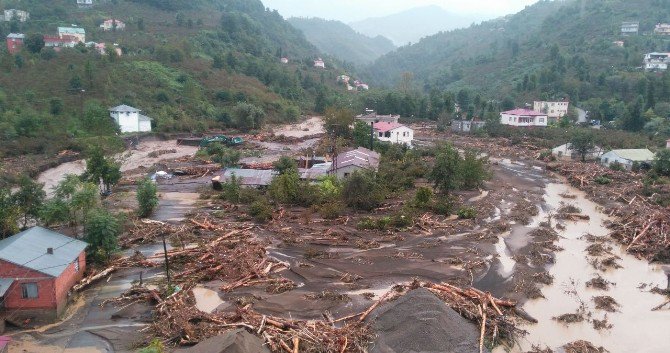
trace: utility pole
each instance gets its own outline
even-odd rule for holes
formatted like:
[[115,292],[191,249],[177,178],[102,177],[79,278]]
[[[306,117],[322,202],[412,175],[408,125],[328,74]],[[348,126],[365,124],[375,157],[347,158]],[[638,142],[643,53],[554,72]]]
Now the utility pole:
[[165,237],[165,233],[162,233],[162,239],[164,251],[165,267],[166,274],[168,287],[169,289],[171,286],[171,282],[169,265],[169,261],[167,251],[166,241]]
[[371,127],[370,134],[370,150],[373,151],[374,151],[374,122],[371,122],[370,127]]

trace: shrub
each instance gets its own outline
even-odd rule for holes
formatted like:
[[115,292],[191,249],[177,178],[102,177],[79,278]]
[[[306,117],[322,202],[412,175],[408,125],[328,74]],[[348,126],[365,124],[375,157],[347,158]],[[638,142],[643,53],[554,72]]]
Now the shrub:
[[266,222],[271,219],[272,219],[272,215],[273,211],[272,207],[266,199],[262,198],[253,202],[249,207],[248,212],[250,216],[254,218],[255,221],[262,223]]
[[145,178],[138,184],[136,197],[139,205],[138,213],[140,217],[146,217],[150,215],[154,210],[158,206],[159,202],[157,194],[157,188],[155,184],[151,179]]
[[599,176],[594,179],[594,181],[597,183],[601,185],[607,185],[611,183],[612,181],[611,179],[605,176]]
[[614,171],[624,171],[626,170],[622,163],[619,163],[617,160],[609,165],[609,168]]
[[331,202],[327,202],[320,206],[318,210],[319,214],[326,219],[335,219],[339,217],[345,212],[346,206],[342,202],[338,201]]
[[220,197],[225,200],[234,203],[239,203],[240,201],[241,185],[239,179],[233,174],[229,181],[222,183],[222,189]]
[[433,195],[433,193],[431,189],[427,187],[420,187],[417,191],[415,195],[413,203],[415,207],[422,208],[422,209],[427,207],[430,203],[432,199]]
[[460,219],[472,219],[476,218],[477,214],[477,210],[475,208],[471,207],[462,207],[458,210],[457,214]]
[[342,191],[342,197],[344,202],[350,207],[360,210],[371,210],[379,206],[385,200],[385,191],[376,178],[375,173],[367,171],[362,172],[354,172],[350,177],[345,180]]

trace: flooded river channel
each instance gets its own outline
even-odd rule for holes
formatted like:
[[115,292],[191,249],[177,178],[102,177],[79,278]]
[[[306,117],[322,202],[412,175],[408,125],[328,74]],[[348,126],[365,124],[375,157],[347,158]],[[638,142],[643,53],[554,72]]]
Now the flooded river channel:
[[[539,322],[521,327],[529,332],[512,351],[523,352],[530,350],[533,345],[551,348],[555,351],[565,344],[579,340],[586,340],[613,353],[660,353],[670,351],[670,343],[667,336],[670,331],[670,310],[651,311],[651,309],[664,302],[664,297],[650,292],[652,287],[666,288],[667,278],[663,268],[638,259],[625,253],[624,249],[607,238],[609,232],[603,223],[607,218],[596,204],[586,199],[582,192],[564,184],[547,184],[545,199],[547,212],[554,213],[566,202],[581,208],[581,213],[591,216],[589,221],[560,221],[566,228],[557,230],[560,236],[557,245],[565,250],[556,253],[555,262],[548,270],[554,278],[553,284],[541,288],[545,298],[528,301],[523,308]],[[610,296],[619,304],[613,313],[596,308],[593,298],[599,296]],[[609,249],[608,253],[590,257],[586,249],[593,244],[593,237],[586,237],[587,233],[600,238],[605,248]],[[620,268],[595,269],[594,261],[616,256]],[[553,318],[570,313],[583,313],[584,321],[565,324]],[[599,276],[611,284],[606,291],[587,286],[587,282]],[[605,320],[611,327],[598,330],[594,328],[594,320]],[[575,199],[565,199],[564,195],[573,195]],[[557,221],[551,220],[554,227]]]

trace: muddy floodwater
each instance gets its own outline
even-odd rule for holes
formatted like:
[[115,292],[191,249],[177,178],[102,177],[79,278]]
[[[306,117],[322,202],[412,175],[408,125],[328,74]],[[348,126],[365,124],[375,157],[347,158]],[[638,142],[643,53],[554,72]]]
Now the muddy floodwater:
[[[650,264],[625,253],[625,249],[608,240],[603,245],[611,248],[608,254],[599,257],[589,255],[586,248],[593,244],[584,235],[607,237],[609,232],[603,223],[607,218],[596,204],[586,199],[582,192],[563,184],[547,184],[545,202],[550,213],[560,208],[563,202],[572,204],[580,208],[582,213],[590,216],[590,221],[561,221],[566,228],[558,231],[561,237],[556,244],[565,250],[556,253],[555,264],[550,266],[549,272],[554,278],[554,284],[540,288],[545,298],[529,301],[522,307],[539,322],[521,327],[529,332],[512,351],[523,352],[530,350],[535,345],[556,350],[563,345],[578,340],[586,340],[613,353],[657,353],[670,352],[670,310],[650,311],[666,300],[663,296],[650,293],[650,289],[655,286],[666,288],[667,278],[661,266]],[[619,304],[613,313],[597,309],[592,298],[597,296],[610,296]],[[591,263],[604,257],[616,256],[620,269],[596,269]],[[561,315],[578,312],[581,306],[584,317],[584,321],[566,324],[553,319]],[[599,290],[587,286],[587,282],[599,275],[611,284],[608,290]],[[605,320],[612,327],[599,330],[594,329],[593,320]],[[560,196],[566,194],[575,195],[576,199],[566,199]],[[554,227],[557,221],[551,220]]]

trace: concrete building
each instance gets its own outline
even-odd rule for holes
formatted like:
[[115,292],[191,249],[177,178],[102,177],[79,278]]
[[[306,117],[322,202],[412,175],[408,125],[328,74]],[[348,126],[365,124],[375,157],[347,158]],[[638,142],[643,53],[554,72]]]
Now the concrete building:
[[666,23],[660,23],[655,26],[654,33],[658,35],[670,35],[670,24]]
[[126,24],[123,22],[119,20],[115,19],[106,19],[99,27],[105,31],[118,30],[125,30]]
[[668,66],[670,63],[670,52],[664,52],[666,53],[658,52],[654,52],[645,54],[644,59],[644,69],[647,71],[663,71],[667,70]]
[[627,22],[622,22],[621,27],[621,33],[624,35],[635,35],[639,33],[639,22],[629,21]]
[[217,182],[230,182],[234,176],[241,186],[245,187],[256,188],[266,187],[270,185],[273,179],[278,173],[274,170],[270,169],[266,170],[233,168],[225,168],[222,174],[211,180],[215,186]]
[[58,36],[61,38],[68,37],[72,37],[76,38],[79,42],[84,43],[86,42],[86,33],[84,28],[78,27],[58,27]]
[[109,109],[110,115],[118,125],[122,133],[143,132],[151,132],[151,119],[148,117],[140,114],[141,110],[125,105],[122,105]]
[[406,126],[398,123],[379,122],[372,125],[375,133],[375,137],[380,141],[385,142],[389,142],[393,144],[402,144],[411,147],[413,139],[413,130]]
[[314,61],[314,67],[317,68],[325,69],[326,68],[325,63],[321,58],[318,58],[318,59]]
[[375,111],[367,108],[365,114],[356,115],[355,120],[364,122],[368,124],[383,122],[390,123],[398,123],[400,115],[378,115]]
[[88,244],[81,241],[41,227],[34,227],[0,241],[0,296],[2,300],[4,314],[15,320],[22,320],[33,318],[42,321],[53,321],[62,315],[66,308],[70,289],[83,278],[86,267],[86,259],[85,250]]
[[545,113],[551,121],[556,121],[561,118],[567,115],[569,110],[569,102],[565,101],[535,101],[533,110],[537,112]]
[[334,160],[328,173],[330,175],[335,175],[337,178],[342,179],[349,177],[353,173],[357,171],[363,171],[367,170],[374,171],[378,171],[381,154],[362,147],[338,155]]
[[63,48],[72,48],[79,44],[79,39],[76,37],[66,35],[61,37],[57,36],[51,36],[45,35],[43,38],[46,48],[52,48],[57,51],[59,51]]
[[620,150],[613,150],[603,154],[600,158],[602,164],[606,166],[610,166],[614,163],[617,162],[624,166],[627,170],[631,170],[634,163],[650,166],[655,158],[655,154],[647,149],[622,149]]
[[482,128],[486,125],[485,121],[476,118],[472,120],[453,120],[451,124],[452,131],[457,132],[461,132],[468,133]]
[[546,127],[548,124],[548,114],[539,112],[533,110],[525,109],[516,109],[509,111],[503,112],[500,114],[501,124],[506,125],[521,127]]
[[287,64],[289,63],[289,59],[285,57],[282,57],[280,60],[281,63],[283,64]]
[[85,8],[92,7],[93,5],[93,0],[76,0],[77,6],[81,8]]
[[618,47],[624,47],[625,43],[624,41],[613,41],[612,44]]
[[30,14],[27,12],[22,10],[12,9],[7,9],[3,11],[3,20],[7,22],[14,20],[16,20],[20,22],[25,22],[30,18]]
[[15,33],[11,33],[7,36],[6,41],[7,47],[9,54],[13,55],[21,51],[23,47],[25,38],[25,34]]

